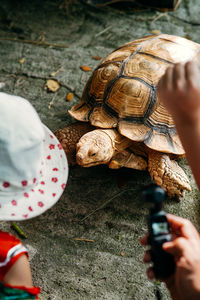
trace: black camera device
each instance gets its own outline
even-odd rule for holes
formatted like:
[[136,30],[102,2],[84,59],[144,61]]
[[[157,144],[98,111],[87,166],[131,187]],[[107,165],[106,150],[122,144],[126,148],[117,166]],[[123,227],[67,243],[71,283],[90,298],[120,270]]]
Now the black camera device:
[[163,205],[163,202],[165,198],[165,191],[161,187],[154,184],[145,189],[142,193],[142,196],[145,201],[153,202],[155,206],[150,209],[148,217],[148,229],[149,237],[148,242],[151,247],[150,251],[153,264],[154,273],[156,278],[167,278],[174,273],[175,269],[175,264],[173,256],[162,249],[163,242],[164,243],[172,240],[172,237],[169,231],[169,224],[167,220],[165,211],[162,209]]

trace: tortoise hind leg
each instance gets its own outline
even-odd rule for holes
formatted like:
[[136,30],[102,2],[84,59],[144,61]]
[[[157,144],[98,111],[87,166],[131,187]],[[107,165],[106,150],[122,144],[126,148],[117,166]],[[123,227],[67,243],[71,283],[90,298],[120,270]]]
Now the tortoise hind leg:
[[190,188],[189,180],[187,176],[183,170],[178,164],[175,160],[171,160],[169,156],[169,155],[155,151],[151,150],[148,154],[148,170],[152,179],[160,186],[166,191],[169,197],[175,197],[179,198],[184,196],[186,190],[187,191],[191,191],[191,186]]
[[140,170],[145,170],[147,167],[147,162],[141,157],[128,150],[124,150],[120,152],[119,152],[114,156],[113,157],[109,163],[109,168],[113,169],[117,169],[123,167],[125,167]]

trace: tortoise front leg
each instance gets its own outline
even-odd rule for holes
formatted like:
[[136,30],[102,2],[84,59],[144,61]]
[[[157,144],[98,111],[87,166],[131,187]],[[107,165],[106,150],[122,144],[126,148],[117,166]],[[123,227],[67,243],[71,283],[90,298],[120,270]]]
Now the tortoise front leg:
[[169,197],[175,197],[179,198],[184,196],[186,190],[187,191],[191,191],[189,180],[187,176],[183,170],[178,164],[175,160],[171,160],[169,156],[169,155],[155,151],[151,150],[148,153],[148,170],[152,179],[160,186],[166,191]]
[[118,169],[122,167],[130,168],[140,170],[145,170],[147,167],[147,163],[145,159],[137,155],[136,155],[131,151],[127,149],[117,153],[117,154],[113,156],[113,157],[109,163],[109,168],[114,169]]

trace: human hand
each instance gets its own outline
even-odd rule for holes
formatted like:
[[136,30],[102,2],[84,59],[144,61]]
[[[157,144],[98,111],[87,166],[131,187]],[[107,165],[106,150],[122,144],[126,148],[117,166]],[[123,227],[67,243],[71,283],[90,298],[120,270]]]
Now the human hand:
[[[200,280],[199,282],[200,274],[200,238],[199,234],[193,225],[190,221],[173,215],[168,214],[167,217],[170,227],[173,238],[173,241],[169,242],[163,244],[163,249],[174,256],[176,265],[176,269],[174,274],[168,278],[164,280],[160,279],[165,283],[170,292],[171,296],[173,300],[186,300],[190,299],[195,300],[200,299]],[[151,259],[150,250],[147,250],[144,256],[143,261],[145,263],[150,263]],[[147,275],[149,279],[154,279],[155,276],[152,267],[147,269]],[[148,245],[148,236],[146,235],[140,240],[141,244],[145,246]]]
[[171,114],[173,116],[175,123],[179,123],[184,124],[188,123],[190,124],[194,122],[199,119],[200,115],[200,71],[197,65],[193,60],[184,64],[182,63],[178,63],[168,68],[165,73],[160,80],[158,84],[158,95],[160,99]]

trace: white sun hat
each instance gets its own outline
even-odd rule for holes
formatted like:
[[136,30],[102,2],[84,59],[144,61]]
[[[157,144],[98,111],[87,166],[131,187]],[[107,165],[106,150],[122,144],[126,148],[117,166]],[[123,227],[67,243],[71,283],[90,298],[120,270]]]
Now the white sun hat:
[[23,98],[17,96],[9,95],[5,93],[0,93],[0,220],[26,220],[37,216],[41,214],[51,207],[57,202],[64,191],[68,176],[68,165],[66,156],[61,145],[55,136],[41,121],[37,113],[31,104]]

